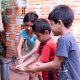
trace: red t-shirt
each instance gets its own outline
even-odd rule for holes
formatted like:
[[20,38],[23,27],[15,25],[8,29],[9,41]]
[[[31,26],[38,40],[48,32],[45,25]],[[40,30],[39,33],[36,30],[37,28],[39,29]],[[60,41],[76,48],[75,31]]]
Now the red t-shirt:
[[[54,60],[56,48],[56,45],[52,38],[49,38],[49,39],[42,43],[41,42],[37,52],[38,53],[40,54],[39,61],[46,63],[47,62]],[[43,80],[57,80],[57,71],[55,70],[51,71],[53,70],[49,71],[46,71],[42,72]]]

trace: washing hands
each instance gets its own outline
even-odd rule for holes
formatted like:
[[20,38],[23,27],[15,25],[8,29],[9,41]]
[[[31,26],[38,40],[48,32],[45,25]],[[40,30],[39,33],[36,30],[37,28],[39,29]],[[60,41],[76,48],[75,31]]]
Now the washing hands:
[[21,65],[16,65],[16,70],[22,71],[26,71],[26,67]]
[[38,71],[40,65],[42,65],[42,62],[37,62],[33,64],[34,65],[29,66],[26,68],[26,72],[30,72],[34,73],[34,72]]

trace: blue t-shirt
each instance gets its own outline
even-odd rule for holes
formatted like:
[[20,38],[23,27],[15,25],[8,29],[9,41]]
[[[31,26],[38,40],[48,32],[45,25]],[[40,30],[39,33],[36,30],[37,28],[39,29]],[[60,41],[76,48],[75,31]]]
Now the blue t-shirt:
[[22,29],[20,33],[25,40],[27,40],[28,52],[30,52],[33,48],[36,40],[36,36],[34,34],[30,39],[30,36],[28,34],[26,29]]
[[58,41],[57,45],[56,56],[63,56],[64,58],[64,59],[58,72],[59,80],[80,80],[80,69],[79,56],[80,58],[79,53],[79,49],[77,45],[76,41],[73,35],[71,34],[73,33],[68,33],[64,35],[59,38]]

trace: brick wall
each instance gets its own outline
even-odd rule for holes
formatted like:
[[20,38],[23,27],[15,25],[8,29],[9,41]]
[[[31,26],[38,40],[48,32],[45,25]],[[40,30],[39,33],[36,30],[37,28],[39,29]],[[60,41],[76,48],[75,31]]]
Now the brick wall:
[[0,3],[0,31],[3,31],[4,29],[2,22],[1,10],[1,0]]
[[19,38],[19,33],[21,29],[22,20],[25,14],[26,13],[30,11],[34,11],[37,12],[37,13],[39,16],[40,17],[46,18],[47,20],[48,15],[50,12],[56,5],[61,4],[65,4],[69,6],[73,9],[75,14],[75,18],[72,29],[71,29],[73,33],[74,33],[78,43],[80,46],[80,0],[15,0],[16,5],[17,5],[14,9],[13,11],[12,7],[8,7],[6,10],[7,15],[9,18],[9,22],[10,23],[6,24],[6,40],[7,52],[9,55],[13,55],[16,54],[16,48]]

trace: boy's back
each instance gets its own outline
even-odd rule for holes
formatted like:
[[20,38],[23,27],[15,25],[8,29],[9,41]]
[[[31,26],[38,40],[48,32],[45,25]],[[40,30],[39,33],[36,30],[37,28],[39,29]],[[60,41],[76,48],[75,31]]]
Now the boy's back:
[[80,75],[79,77],[80,71],[79,64],[80,66],[79,62],[78,58],[79,60],[78,56],[79,58],[79,50],[75,39],[71,33],[69,33],[71,32],[67,33],[59,38],[58,42],[57,47],[56,55],[59,56],[64,56],[64,58],[61,68],[60,67],[59,72],[60,76],[59,74],[59,80],[68,80],[66,79],[73,80],[79,80]]
[[[44,63],[54,60],[56,48],[56,45],[52,38],[50,38],[40,44],[38,51],[39,55],[40,53],[39,61],[43,62]],[[46,71],[42,72],[43,80],[57,80],[57,70],[53,70],[49,71]]]

